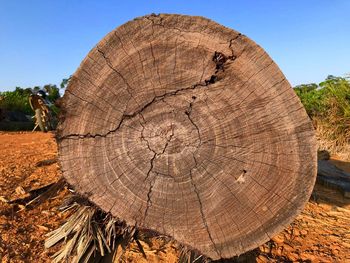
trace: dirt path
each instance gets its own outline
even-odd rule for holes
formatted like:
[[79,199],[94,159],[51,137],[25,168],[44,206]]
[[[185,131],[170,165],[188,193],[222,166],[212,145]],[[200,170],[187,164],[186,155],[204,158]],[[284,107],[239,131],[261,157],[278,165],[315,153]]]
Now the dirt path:
[[[20,197],[32,189],[40,187],[56,181],[61,176],[57,164],[53,163],[49,165],[37,166],[40,161],[47,160],[55,160],[57,153],[56,144],[52,134],[37,133],[0,133],[0,196],[7,200],[12,200]],[[60,198],[64,195],[63,191],[56,199],[50,200],[31,210],[25,209],[21,211],[21,207],[17,205],[10,205],[4,202],[0,202],[0,260],[2,257],[2,262],[48,262],[49,258],[50,252],[45,252],[43,246],[44,235],[50,229],[57,227],[62,221],[62,215],[55,209],[60,203]]]
[[[56,161],[57,151],[53,134],[48,134],[38,133],[0,133],[0,262],[49,262],[54,250],[45,251],[43,245],[45,234],[60,225],[65,219],[66,215],[58,212],[57,207],[68,192],[66,188],[53,198],[32,209],[24,208],[20,205],[10,205],[4,200],[12,200],[24,196],[31,190],[57,181],[61,175]],[[287,229],[259,248],[238,258],[237,262],[350,262],[350,199],[346,199],[337,191],[320,185],[316,185],[311,199],[303,211]],[[169,243],[165,244],[158,240],[150,240],[150,244],[143,244],[147,257],[146,261],[133,243],[123,259],[127,262],[178,262],[178,253],[174,244]],[[350,170],[350,164],[336,159],[333,163],[341,168]]]

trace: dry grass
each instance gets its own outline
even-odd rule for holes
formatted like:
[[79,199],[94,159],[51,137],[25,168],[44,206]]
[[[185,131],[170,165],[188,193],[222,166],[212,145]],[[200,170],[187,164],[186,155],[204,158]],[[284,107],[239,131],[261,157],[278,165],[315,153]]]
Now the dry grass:
[[350,123],[345,128],[337,124],[342,122],[339,120],[335,120],[333,114],[333,122],[320,118],[314,117],[313,120],[314,126],[316,130],[317,141],[319,150],[325,150],[339,157],[345,161],[350,161],[350,146],[349,142],[350,136]]

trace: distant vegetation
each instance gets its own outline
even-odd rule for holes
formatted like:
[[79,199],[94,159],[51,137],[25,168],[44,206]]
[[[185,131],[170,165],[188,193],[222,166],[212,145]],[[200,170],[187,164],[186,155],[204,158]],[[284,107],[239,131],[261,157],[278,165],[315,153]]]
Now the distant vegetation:
[[300,98],[306,110],[313,122],[318,133],[319,139],[323,140],[323,144],[328,143],[325,148],[336,152],[345,145],[350,144],[350,83],[349,78],[345,78],[332,76],[328,76],[325,81],[318,84],[313,83],[296,86],[294,90]]
[[55,85],[48,84],[42,87],[26,88],[16,87],[15,91],[10,91],[0,92],[0,130],[14,131],[23,130],[32,130],[34,127],[34,119],[30,118],[35,114],[31,108],[29,102],[29,96],[36,93],[40,90],[45,91],[47,95],[47,99],[53,104],[49,106],[51,110],[51,115],[54,123],[59,110],[54,104],[57,99],[60,98],[59,88]]
[[311,84],[305,84],[296,86],[294,89],[297,94],[300,98],[310,117],[321,117],[326,118],[330,112],[335,113],[340,117],[346,120],[350,120],[350,83],[348,78],[336,77],[332,76],[328,76],[326,80],[318,84],[313,83]]
[[16,87],[15,91],[10,91],[0,92],[0,108],[5,109],[9,111],[18,111],[22,112],[26,114],[32,114],[32,110],[30,107],[29,103],[28,98],[31,93],[31,89],[23,89],[19,87]]
[[33,88],[26,88],[24,89],[20,87],[16,87],[15,91],[10,91],[0,92],[0,108],[9,111],[15,111],[22,112],[28,115],[32,115],[33,111],[29,104],[29,96],[34,93],[40,90],[45,90],[48,95],[48,100],[53,103],[60,97],[59,88],[55,85],[48,84],[41,87],[37,86]]

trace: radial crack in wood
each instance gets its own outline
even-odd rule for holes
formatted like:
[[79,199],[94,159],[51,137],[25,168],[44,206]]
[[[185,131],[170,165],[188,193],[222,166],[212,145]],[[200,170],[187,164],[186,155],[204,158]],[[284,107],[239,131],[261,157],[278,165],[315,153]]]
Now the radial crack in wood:
[[213,259],[229,258],[255,248],[283,229],[299,213],[310,196],[316,178],[316,145],[313,127],[298,98],[277,66],[261,47],[242,34],[201,17],[161,14],[137,18],[113,30],[93,48],[72,77],[62,102],[62,113],[57,135],[59,150],[59,161],[65,178],[78,192],[107,212],[133,226],[154,231],[167,235]]

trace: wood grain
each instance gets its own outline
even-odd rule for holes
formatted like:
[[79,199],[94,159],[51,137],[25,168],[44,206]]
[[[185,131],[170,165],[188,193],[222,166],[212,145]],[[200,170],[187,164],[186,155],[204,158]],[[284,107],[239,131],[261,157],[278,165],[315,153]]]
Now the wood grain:
[[299,213],[310,196],[316,178],[316,146],[313,127],[302,105],[278,67],[261,47],[242,34],[201,17],[162,14],[142,17],[129,22],[112,31],[91,50],[72,78],[63,98],[63,115],[58,129],[59,161],[65,178],[80,193],[87,197],[105,211],[143,229],[150,229],[172,237],[213,259],[233,257],[258,246],[280,231]]

